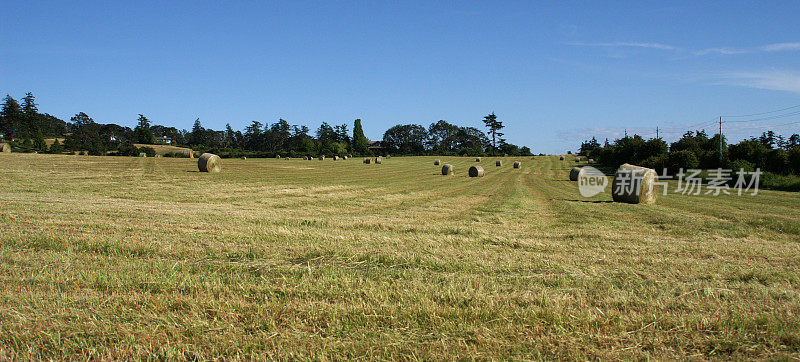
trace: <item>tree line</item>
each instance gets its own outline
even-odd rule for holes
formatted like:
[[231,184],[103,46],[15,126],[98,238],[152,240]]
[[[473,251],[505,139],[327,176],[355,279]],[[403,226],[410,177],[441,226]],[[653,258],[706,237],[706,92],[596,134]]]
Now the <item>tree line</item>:
[[781,178],[792,184],[775,188],[794,189],[800,188],[800,178],[794,177],[800,174],[800,135],[794,134],[786,137],[771,131],[763,132],[761,136],[748,138],[734,144],[729,144],[723,135],[720,148],[720,134],[709,135],[703,130],[687,131],[675,142],[668,144],[661,138],[645,139],[638,135],[629,136],[609,142],[607,138],[602,146],[595,137],[582,143],[579,153],[595,160],[599,165],[610,168],[615,168],[624,163],[636,164],[655,169],[661,174],[665,168],[673,177],[681,169],[698,169],[705,170],[721,168],[726,169],[751,171],[758,169],[764,171],[767,179]]
[[[214,152],[224,157],[273,157],[277,155],[294,156],[391,154],[400,155],[448,154],[469,156],[498,154],[529,155],[531,149],[507,143],[500,131],[505,128],[494,113],[487,115],[483,121],[489,132],[472,127],[463,127],[441,120],[426,127],[416,124],[403,124],[390,127],[378,142],[371,143],[364,134],[361,119],[354,119],[352,133],[347,124],[332,125],[324,121],[313,133],[306,125],[294,125],[283,119],[271,124],[253,121],[242,130],[235,130],[227,123],[223,131],[203,127],[199,119],[195,120],[191,131],[153,124],[144,114],[139,114],[134,129],[112,123],[106,124],[96,122],[86,113],[80,112],[66,122],[50,115],[39,113],[33,94],[27,93],[21,104],[9,95],[5,97],[0,114],[0,137],[16,140],[11,144],[19,150],[57,153],[78,151],[94,155],[135,155],[143,150],[133,144],[156,144],[156,137],[168,137],[174,145]],[[56,138],[51,147],[45,144],[45,138]],[[64,138],[64,143],[59,142],[58,138]]]

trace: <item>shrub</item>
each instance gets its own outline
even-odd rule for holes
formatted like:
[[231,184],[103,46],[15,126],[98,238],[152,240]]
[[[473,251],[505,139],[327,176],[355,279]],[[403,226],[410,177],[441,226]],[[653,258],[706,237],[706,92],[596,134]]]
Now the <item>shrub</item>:
[[152,147],[144,146],[139,148],[138,147],[138,152],[147,154],[148,157],[154,157],[156,153],[156,152]]
[[699,165],[699,161],[694,153],[688,150],[683,150],[681,151],[671,152],[668,157],[668,167],[672,173],[677,173],[681,168],[685,170],[688,169],[696,169]]

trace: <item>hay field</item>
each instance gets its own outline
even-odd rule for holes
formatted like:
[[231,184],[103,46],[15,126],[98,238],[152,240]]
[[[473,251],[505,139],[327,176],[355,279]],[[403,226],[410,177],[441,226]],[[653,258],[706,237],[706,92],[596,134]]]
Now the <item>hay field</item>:
[[[522,169],[513,169],[511,156],[499,167],[487,167],[485,177],[469,178],[466,172],[474,157],[392,157],[380,165],[364,164],[360,158],[345,160],[224,159],[221,174],[198,173],[196,161],[187,159],[10,154],[0,156],[0,358],[161,358],[262,357],[316,359],[564,358],[568,359],[721,358],[800,358],[800,193],[762,191],[757,197],[669,195],[648,206],[611,203],[609,193],[584,201],[567,177],[575,162],[551,157],[521,158]],[[442,176],[435,159],[455,165],[455,176]]]

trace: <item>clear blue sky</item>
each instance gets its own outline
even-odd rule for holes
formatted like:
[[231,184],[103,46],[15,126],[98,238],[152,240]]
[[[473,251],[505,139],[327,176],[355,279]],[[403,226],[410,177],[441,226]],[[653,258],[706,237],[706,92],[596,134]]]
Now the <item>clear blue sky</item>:
[[[280,118],[315,129],[323,120],[336,125],[362,118],[368,138],[379,139],[389,126],[400,123],[429,124],[439,119],[479,127],[483,116],[494,111],[505,124],[508,141],[532,147],[534,152],[557,153],[576,148],[586,136],[619,137],[625,131],[650,134],[658,124],[669,140],[683,131],[685,126],[712,122],[716,116],[757,113],[800,104],[800,1],[736,1],[667,3],[663,1],[611,2],[491,2],[411,1],[159,2],[136,1],[52,2],[5,1],[0,16],[0,93],[19,98],[28,90],[36,94],[41,110],[65,119],[84,111],[98,121],[133,126],[139,112],[157,123],[188,129],[198,116],[205,127],[220,129],[227,123],[240,130],[252,121],[273,122]],[[800,116],[725,125],[732,139],[759,134],[764,127],[800,120]],[[784,133],[798,132],[798,124],[777,128]]]

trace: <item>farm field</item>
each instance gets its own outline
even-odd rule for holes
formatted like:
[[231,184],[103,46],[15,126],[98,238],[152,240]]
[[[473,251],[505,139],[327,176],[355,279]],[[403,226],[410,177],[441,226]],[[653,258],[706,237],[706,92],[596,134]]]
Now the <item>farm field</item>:
[[[543,157],[506,158],[502,167],[495,167],[495,158],[483,157],[484,178],[468,178],[467,171],[474,157],[393,157],[379,165],[362,163],[360,157],[347,160],[224,159],[221,174],[198,173],[196,159],[0,154],[0,286],[0,358],[167,358],[260,357],[318,359],[386,359],[517,358],[548,359],[800,358],[800,193],[761,190],[757,196],[690,196],[671,193],[650,206],[612,203],[609,192],[584,200],[568,177],[573,158]],[[442,176],[434,158],[455,165],[456,176]],[[522,169],[512,169],[513,160],[522,160]]]

